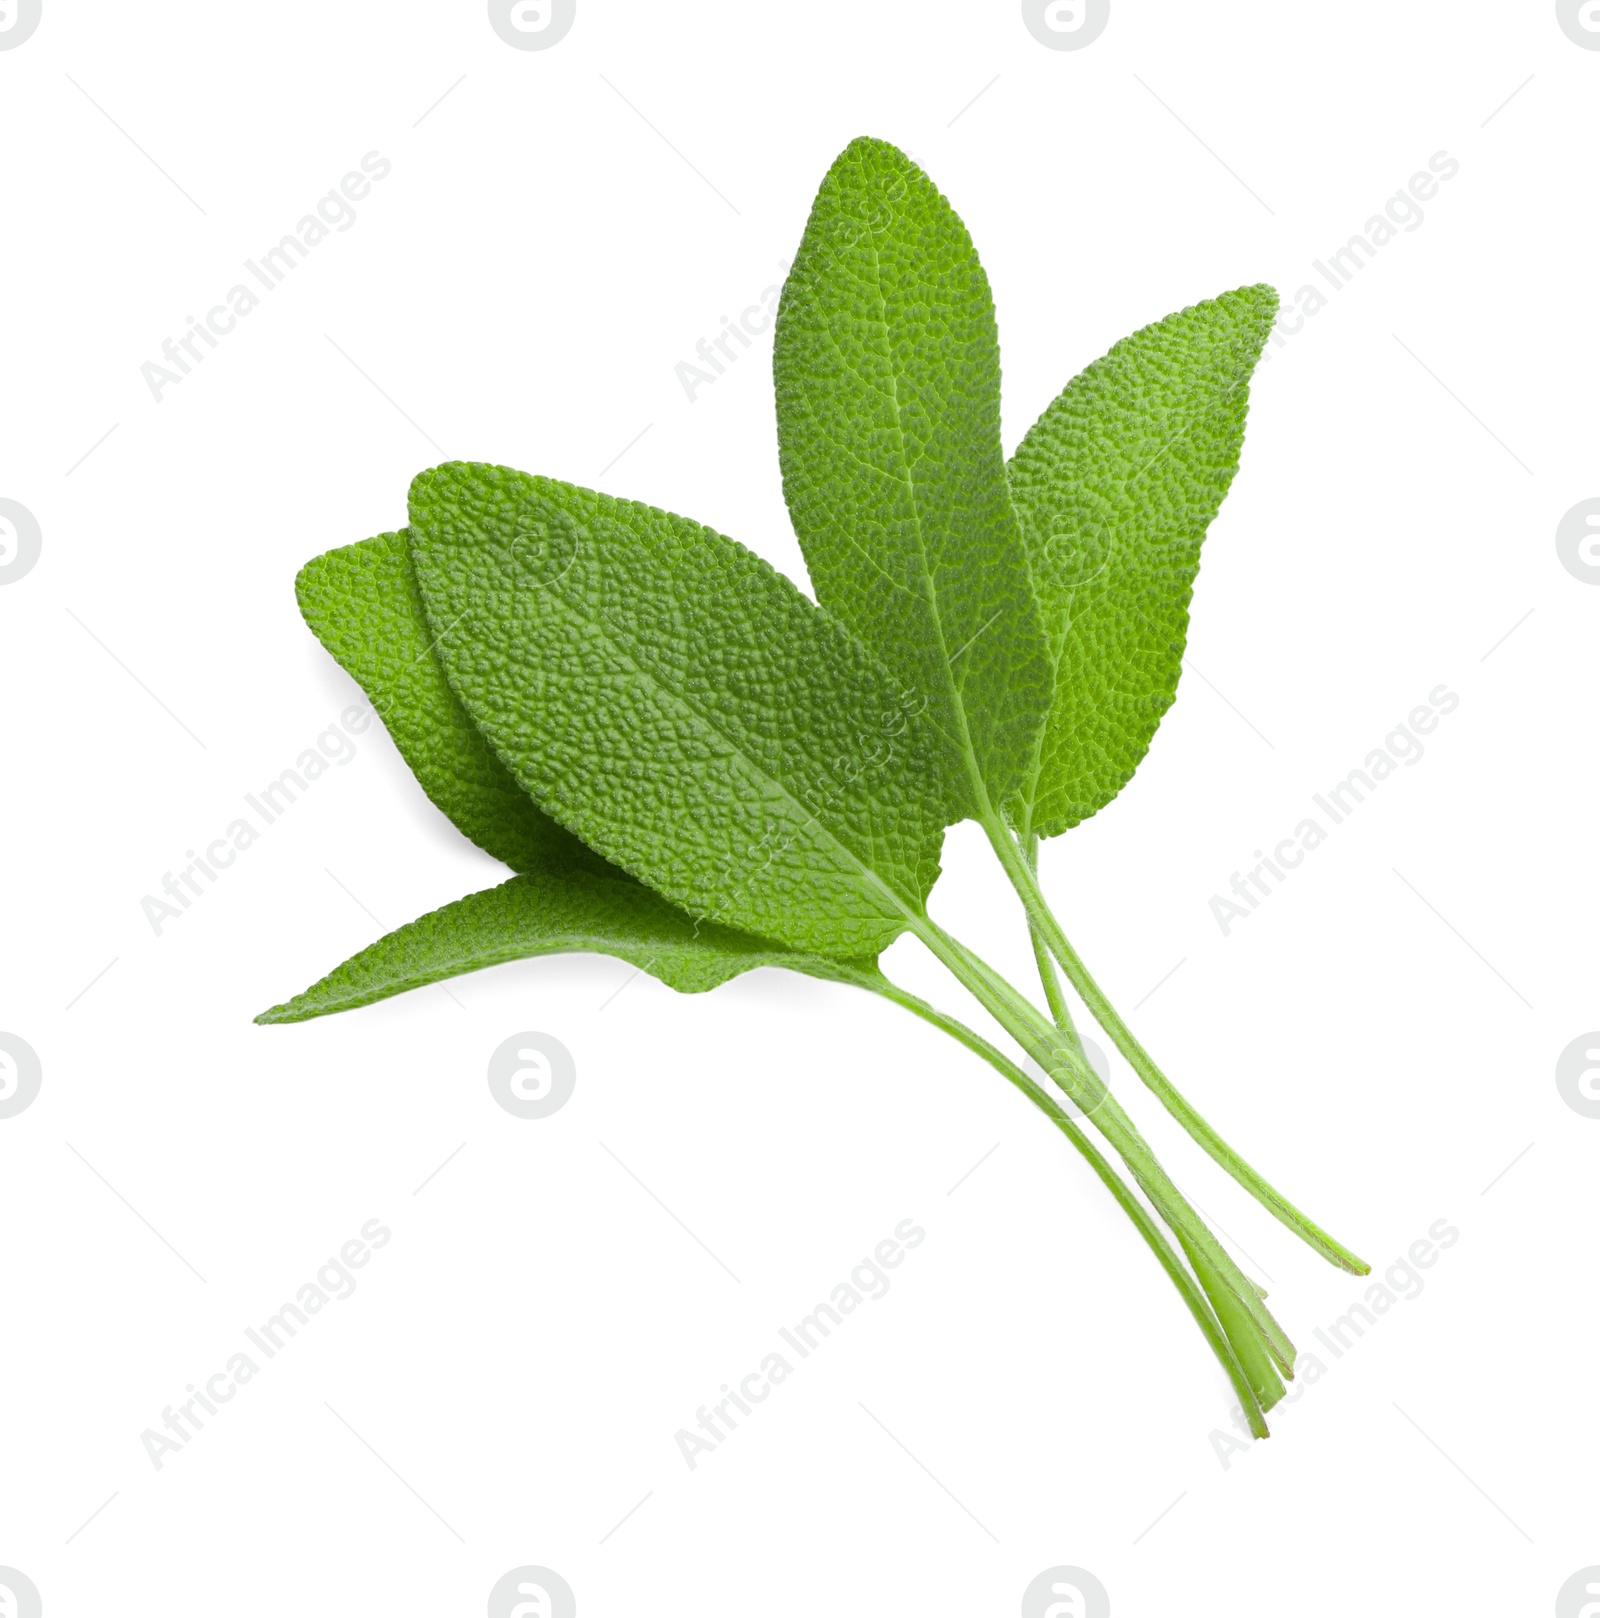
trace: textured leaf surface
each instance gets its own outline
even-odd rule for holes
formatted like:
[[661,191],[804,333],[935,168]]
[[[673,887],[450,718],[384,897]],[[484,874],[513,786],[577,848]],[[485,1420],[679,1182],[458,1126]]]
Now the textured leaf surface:
[[1029,430],[1008,468],[1055,668],[1054,696],[1032,768],[1012,810],[1020,828],[1050,837],[1086,819],[1112,800],[1133,774],[1176,692],[1201,544],[1237,469],[1247,410],[1249,379],[1276,315],[1278,297],[1270,286],[1251,286],[1196,305],[1132,334],[1073,380]]
[[[783,966],[825,977],[845,970],[841,963],[824,962],[713,923],[698,923],[638,883],[620,874],[567,870],[557,874],[522,874],[495,888],[468,896],[403,926],[354,956],[300,995],[258,1016],[257,1023],[294,1022],[358,1007],[450,977],[515,960],[561,953],[592,952],[620,957],[682,992],[702,992],[759,966]],[[870,974],[872,961],[851,964]]]
[[779,305],[774,362],[780,453],[786,499],[819,602],[847,623],[923,700],[946,746],[945,764],[967,815],[1004,802],[1021,781],[1051,694],[1049,661],[1019,530],[1009,497],[1000,437],[999,352],[989,284],[964,226],[927,176],[892,145],[859,138],[839,157],[822,184]]
[[411,486],[411,546],[430,622],[461,625],[439,651],[455,692],[523,788],[586,843],[692,913],[806,949],[841,956],[875,955],[919,912],[936,875],[942,829],[949,817],[929,733],[907,720],[901,689],[857,640],[761,559],[729,539],[665,511],[502,468],[457,462],[421,475]]
[[323,645],[364,690],[429,798],[467,837],[514,869],[546,869],[565,862],[603,868],[604,862],[532,803],[479,734],[449,686],[436,654],[437,635],[427,622],[403,534],[389,533],[318,556],[302,569],[295,584],[302,615]]

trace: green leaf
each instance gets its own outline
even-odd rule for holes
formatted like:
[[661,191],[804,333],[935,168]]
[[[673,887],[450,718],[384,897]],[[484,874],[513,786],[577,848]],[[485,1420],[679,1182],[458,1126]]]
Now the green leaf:
[[602,867],[604,862],[538,808],[520,788],[473,725],[448,684],[435,652],[440,637],[427,623],[403,534],[389,533],[317,556],[302,569],[295,584],[302,616],[327,650],[363,688],[428,797],[469,839],[516,870],[547,869],[563,863]]
[[945,744],[944,765],[963,814],[985,819],[1022,781],[1050,696],[1050,665],[1015,514],[1009,499],[1000,435],[999,354],[990,287],[964,225],[926,175],[891,144],[858,138],[837,159],[822,184],[779,304],[773,357],[784,492],[818,599],[914,688]]
[[456,695],[522,787],[583,841],[688,911],[801,949],[845,957],[876,955],[922,910],[949,815],[928,732],[907,720],[901,688],[854,637],[755,554],[681,516],[488,464],[453,463],[423,474],[412,484],[410,542],[431,624],[460,626],[440,641],[439,653]]
[[712,923],[699,923],[624,875],[568,869],[559,873],[526,873],[495,888],[472,894],[399,928],[351,958],[301,994],[255,1018],[261,1024],[296,1022],[358,1007],[450,977],[515,960],[553,954],[592,952],[620,957],[681,992],[703,992],[756,967],[780,966],[855,982],[854,973],[873,973],[873,962],[839,963],[823,961]]
[[1133,775],[1177,689],[1201,543],[1237,469],[1247,410],[1249,380],[1277,313],[1277,294],[1269,286],[1250,286],[1188,308],[1127,337],[1073,380],[1029,430],[1008,467],[1009,477],[1055,666],[1054,696],[1032,766],[1011,810],[1020,831],[1051,837],[1077,824],[1110,802]]

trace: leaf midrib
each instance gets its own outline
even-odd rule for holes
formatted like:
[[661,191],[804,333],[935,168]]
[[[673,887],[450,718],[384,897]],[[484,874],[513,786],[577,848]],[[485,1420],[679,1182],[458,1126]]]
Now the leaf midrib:
[[877,298],[889,380],[889,396],[894,419],[895,440],[912,509],[920,565],[919,572],[936,633],[941,668],[952,709],[959,728],[958,754],[966,770],[974,808],[982,821],[992,816],[992,808],[975,750],[962,694],[955,682],[935,583],[929,568],[921,504],[911,472],[898,392],[898,375],[887,315],[887,304],[882,285],[881,260],[876,242],[872,244],[873,288]]

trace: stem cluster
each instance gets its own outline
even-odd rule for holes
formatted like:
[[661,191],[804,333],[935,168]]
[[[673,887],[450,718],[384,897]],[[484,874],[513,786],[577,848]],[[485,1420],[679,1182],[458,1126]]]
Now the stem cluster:
[[1169,1177],[1128,1114],[1091,1068],[1057,976],[1058,969],[1139,1077],[1201,1147],[1272,1214],[1326,1259],[1355,1275],[1368,1274],[1369,1266],[1300,1211],[1244,1160],[1198,1113],[1162,1072],[1100,989],[1055,918],[1036,880],[1036,839],[1019,837],[996,816],[986,826],[993,849],[1024,907],[1050,1017],[1046,1016],[977,954],[927,917],[916,917],[910,929],[1089,1122],[1119,1159],[1134,1183],[1130,1186],[1061,1102],[996,1046],[953,1017],[871,970],[848,979],[894,1002],[959,1040],[1026,1095],[1074,1145],[1133,1222],[1170,1279],[1227,1374],[1256,1437],[1268,1436],[1265,1414],[1284,1394],[1284,1378],[1293,1378],[1294,1346],[1266,1306],[1264,1290],[1243,1273]]

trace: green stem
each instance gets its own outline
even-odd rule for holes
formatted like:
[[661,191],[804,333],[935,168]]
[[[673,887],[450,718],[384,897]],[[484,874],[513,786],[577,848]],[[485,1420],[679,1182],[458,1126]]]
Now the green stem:
[[[1052,1016],[1058,1028],[1075,1040],[1082,1055],[1082,1048],[1070,1010],[1060,986],[1056,965],[1039,927],[1030,914],[1028,918],[1029,934],[1039,975]],[[1030,837],[1024,845],[1024,854],[1031,869],[1036,871],[1037,839]]]
[[1198,1255],[1186,1248],[1204,1291],[1216,1310],[1220,1322],[1236,1352],[1262,1410],[1271,1410],[1285,1395],[1285,1386],[1272,1355],[1272,1349],[1223,1283]]
[[1199,1145],[1281,1222],[1326,1259],[1353,1274],[1370,1274],[1370,1266],[1310,1219],[1257,1172],[1207,1122],[1167,1078],[1110,1003],[1066,937],[1045,900],[1027,856],[1008,829],[998,823],[987,828],[994,849],[1024,904],[1032,930],[1048,944],[1050,951],[1060,963],[1070,983],[1137,1074]]
[[[1194,1249],[1186,1244],[1184,1250],[1243,1368],[1262,1411],[1270,1410],[1284,1396],[1285,1388],[1267,1344],[1224,1285]],[[1040,980],[1057,1027],[1067,1035],[1088,1064],[1059,981],[1056,963],[1038,927],[1029,919],[1029,930]],[[1021,845],[1031,870],[1037,873],[1037,838],[1030,836]]]
[[1073,1050],[1069,1041],[986,963],[927,918],[917,918],[912,928],[930,950],[1092,1119],[1175,1234],[1202,1256],[1263,1336],[1282,1373],[1291,1376],[1295,1349],[1255,1290],[1171,1180],[1121,1106]]
[[1225,1371],[1257,1437],[1269,1436],[1254,1376],[1250,1374],[1213,1309],[1156,1222],[1110,1164],[1062,1108],[1016,1064],[974,1030],[877,973],[841,974],[840,979],[882,996],[950,1035],[993,1067],[1040,1109],[1077,1149],[1138,1230],[1179,1293],[1211,1349]]

